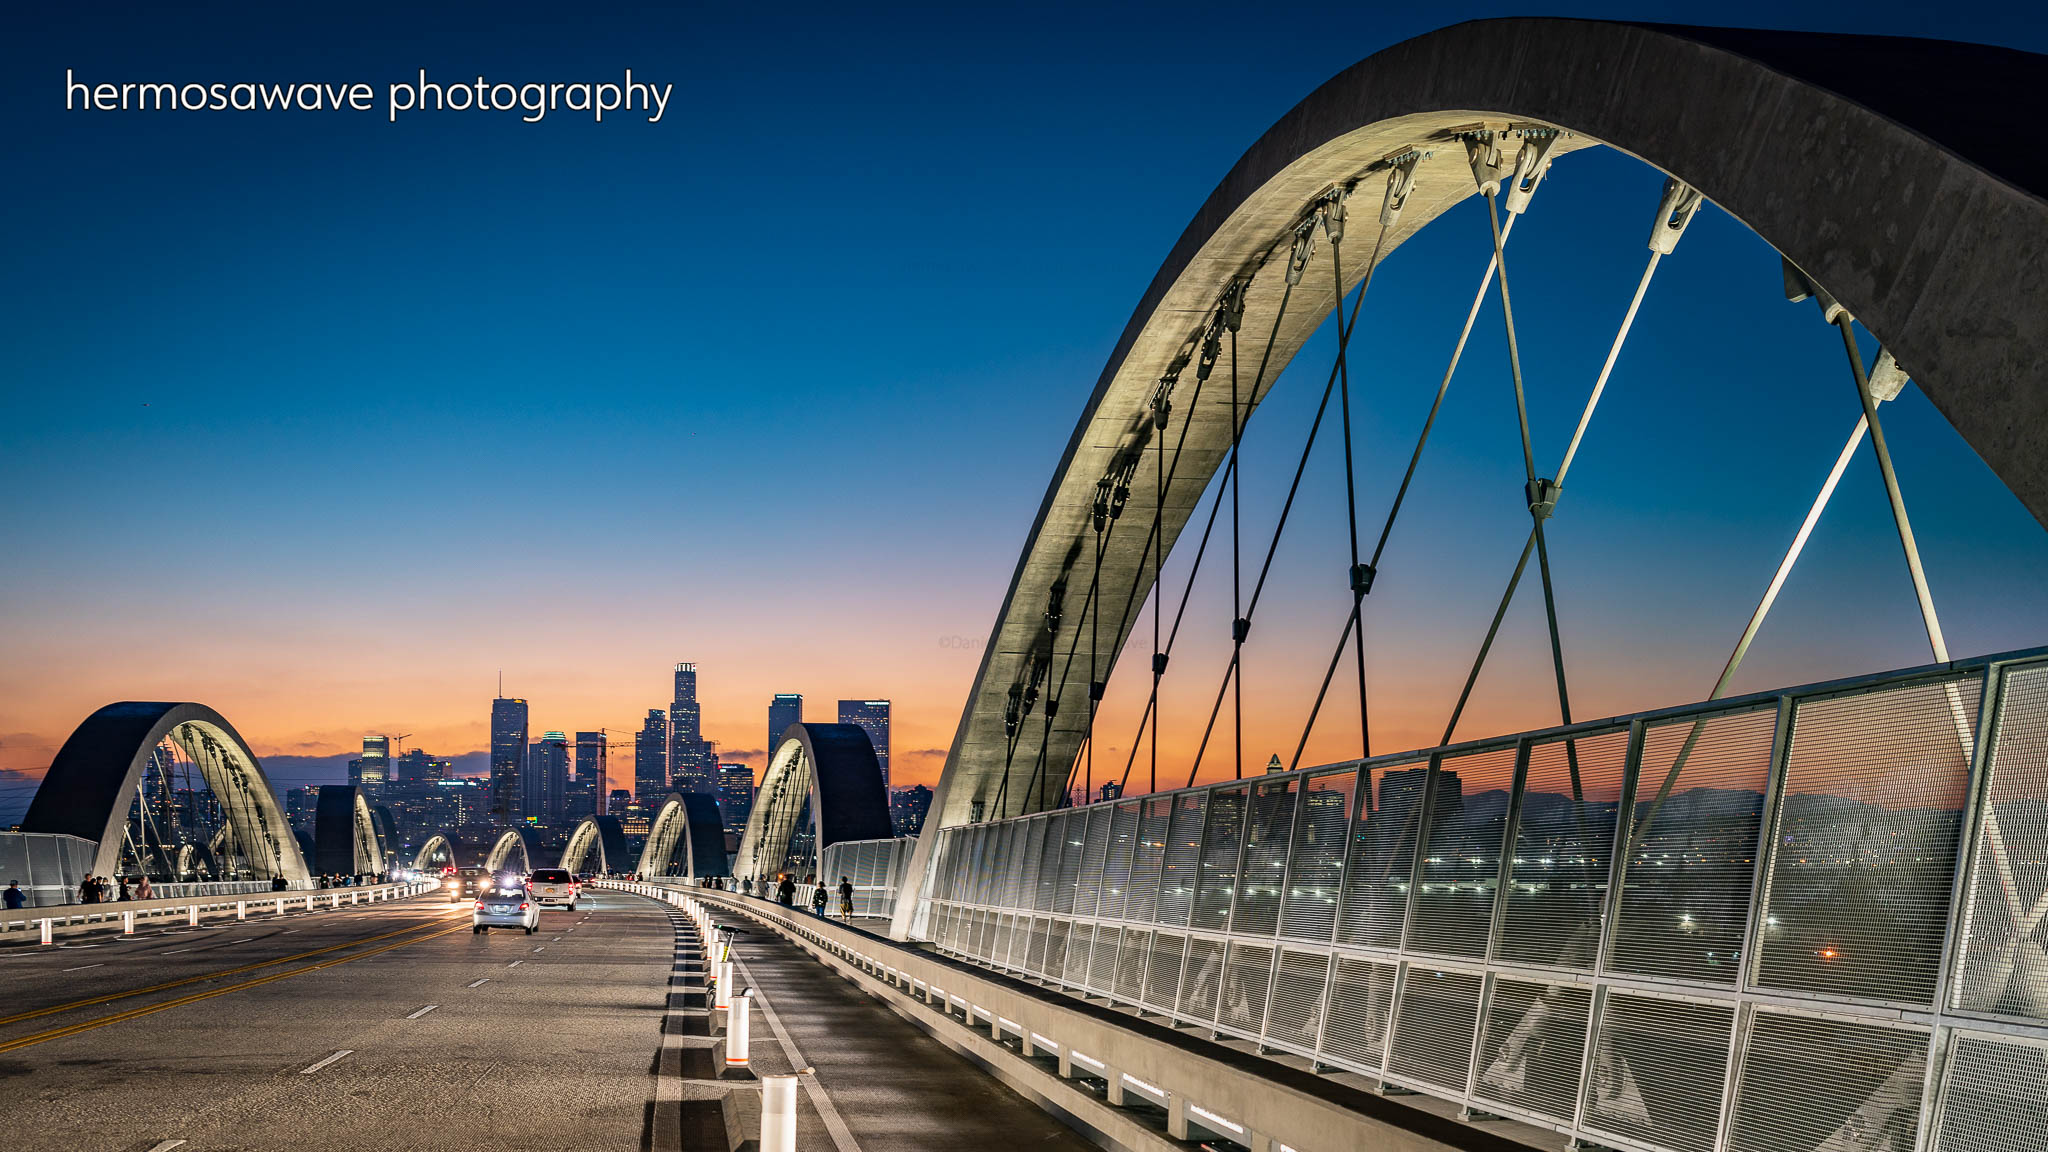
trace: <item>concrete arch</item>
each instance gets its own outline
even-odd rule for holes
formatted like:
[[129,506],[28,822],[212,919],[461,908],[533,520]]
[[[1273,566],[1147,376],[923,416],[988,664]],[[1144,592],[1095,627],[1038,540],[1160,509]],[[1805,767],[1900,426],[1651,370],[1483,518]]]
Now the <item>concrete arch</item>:
[[315,824],[315,866],[321,874],[344,875],[359,873],[383,873],[386,869],[385,854],[375,815],[365,794],[356,785],[323,785],[319,790]]
[[576,874],[592,871],[602,873],[623,869],[632,858],[622,826],[617,817],[606,815],[594,815],[585,818],[576,825],[562,854],[561,867]]
[[95,841],[98,846],[93,871],[102,876],[117,872],[128,813],[150,756],[162,740],[170,739],[197,764],[208,787],[220,802],[236,844],[260,880],[282,876],[290,887],[310,887],[310,875],[300,848],[255,755],[225,719],[205,705],[187,702],[121,702],[99,709],[73,732],[50,766],[23,820],[22,831],[61,833]]
[[[1892,38],[1689,28],[1556,19],[1498,19],[1461,24],[1394,46],[1338,74],[1287,114],[1243,155],[1188,225],[1139,303],[1084,410],[1038,511],[960,723],[931,812],[937,829],[993,812],[1006,765],[1005,709],[1013,685],[1047,695],[1048,607],[1063,599],[1062,651],[1078,629],[1087,649],[1089,624],[1068,577],[1085,586],[1093,570],[1091,512],[1098,484],[1151,441],[1150,399],[1232,280],[1253,274],[1237,354],[1247,364],[1265,357],[1290,235],[1323,191],[1359,179],[1350,214],[1353,236],[1376,232],[1385,158],[1412,149],[1427,151],[1388,251],[1470,195],[1475,183],[1453,129],[1529,125],[1567,130],[1554,155],[1604,143],[1685,181],[1756,232],[1840,300],[1910,369],[1918,385],[2025,505],[2048,524],[2048,456],[2026,446],[2048,422],[2048,282],[2031,272],[2048,245],[2048,160],[2004,145],[2029,130],[2027,106],[1999,95],[2048,84],[2048,57],[1981,46]],[[1228,397],[1211,388],[1192,406],[1182,384],[1167,435],[1189,434],[1166,503],[1161,539],[1169,550],[1229,448]],[[1039,722],[1023,724],[1005,804],[1012,815],[1050,805],[1085,731],[1088,684],[1072,676],[1059,699],[1039,794],[1023,797],[1043,739]],[[1100,603],[1118,606],[1152,586],[1144,554],[1155,498],[1152,469],[1139,468],[1102,564]],[[1269,387],[1337,299],[1325,241],[1298,286],[1272,345]],[[1105,612],[1097,667],[1108,670],[1136,621]],[[1364,271],[1361,252],[1345,263],[1348,289]]]
[[499,835],[485,856],[482,866],[486,871],[493,872],[513,868],[516,854],[517,871],[530,872],[538,865],[540,854],[523,828],[508,828]]
[[636,875],[645,880],[667,874],[680,855],[686,875],[693,879],[726,876],[732,874],[726,852],[721,813],[715,797],[696,793],[671,793],[657,812],[635,868]]
[[893,834],[879,763],[865,730],[853,724],[798,723],[786,729],[765,773],[735,863],[736,874],[759,881],[769,879],[782,870],[807,805],[816,853],[837,842],[891,838]]
[[[1040,722],[1023,723],[1012,751],[1004,727],[1011,693],[1052,696],[1050,617],[1063,618],[1062,649],[1078,634],[1077,666],[1090,665],[1090,621],[1066,582],[1093,576],[1091,513],[1099,481],[1121,473],[1130,491],[1101,563],[1100,605],[1142,600],[1154,580],[1144,557],[1157,494],[1151,468],[1124,471],[1152,440],[1151,399],[1232,282],[1250,275],[1237,355],[1248,364],[1269,356],[1268,388],[1337,301],[1327,241],[1320,245],[1276,333],[1272,326],[1291,234],[1324,191],[1356,181],[1351,233],[1375,232],[1387,157],[1425,151],[1399,223],[1385,238],[1388,252],[1476,190],[1455,130],[1525,126],[1564,130],[1555,154],[1603,144],[1634,156],[1697,189],[1768,242],[1845,305],[1911,373],[1923,392],[2034,515],[2048,525],[2048,456],[2029,446],[2048,423],[2048,282],[2034,272],[2048,245],[2048,163],[2037,150],[2010,147],[2031,130],[2030,105],[2009,96],[2048,85],[2048,56],[1952,42],[1545,19],[1495,19],[1460,24],[1393,46],[1332,77],[1266,132],[1222,179],[1176,243],[1135,309],[1084,410],[1040,506],[988,643],[930,810],[934,830],[995,813],[998,793],[1011,816],[1051,806],[1061,786],[1028,781],[1037,763],[1056,782],[1072,762],[1085,731],[1089,685],[1076,676],[1031,715],[1057,714],[1048,737]],[[1229,449],[1229,398],[1212,388],[1195,404],[1180,386],[1167,435],[1188,434],[1158,529],[1169,551]],[[1105,679],[1136,620],[1106,613],[1094,664]],[[911,875],[923,878],[934,837],[922,837]],[[1348,291],[1365,270],[1356,252],[1344,267]],[[915,901],[904,900],[894,929],[901,935]]]
[[431,866],[438,851],[446,854],[447,862],[459,867],[463,844],[453,833],[444,831],[429,835],[414,855],[411,867],[417,870],[425,869]]

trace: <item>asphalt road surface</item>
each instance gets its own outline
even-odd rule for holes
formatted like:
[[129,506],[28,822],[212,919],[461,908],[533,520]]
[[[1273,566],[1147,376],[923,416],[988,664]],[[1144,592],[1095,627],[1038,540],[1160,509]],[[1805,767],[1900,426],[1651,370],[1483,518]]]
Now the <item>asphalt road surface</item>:
[[[673,955],[673,932],[665,907],[635,895],[590,891],[575,912],[544,910],[538,934],[499,929],[478,937],[469,930],[469,905],[425,899],[320,912],[254,916],[244,924],[85,937],[61,946],[0,948],[0,1145],[10,1148],[123,1152],[647,1149]],[[1026,1146],[1060,1152],[1090,1148],[1068,1129],[788,945],[761,933],[743,938],[742,959],[776,1025],[756,1015],[754,1049],[759,1072],[785,1071],[799,1063],[817,1067],[799,1103],[799,1148],[842,1152],[896,1152]],[[752,1138],[758,1099],[740,1108]]]

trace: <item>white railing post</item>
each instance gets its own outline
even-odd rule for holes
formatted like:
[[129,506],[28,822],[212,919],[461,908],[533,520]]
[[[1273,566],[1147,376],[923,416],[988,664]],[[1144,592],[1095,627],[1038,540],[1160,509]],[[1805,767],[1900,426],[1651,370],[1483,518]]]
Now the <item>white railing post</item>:
[[135,930],[135,913],[131,910],[122,912],[122,922],[123,926],[122,930],[124,935],[133,935]]
[[284,897],[279,897],[275,899],[276,914],[280,916],[284,915],[286,901]]
[[40,944],[49,945],[53,943],[53,927],[52,920],[48,917],[40,919]]
[[353,906],[359,903],[360,890],[351,889],[349,903]]
[[187,912],[187,920],[188,926],[195,927],[199,925],[199,904],[188,905]]
[[247,903],[244,899],[236,901],[236,917],[238,921],[243,921],[247,919]]
[[309,893],[306,898],[306,908],[309,913],[315,910],[316,895]]
[[762,1110],[761,1133],[759,1142],[760,1152],[796,1152],[796,1099],[797,1077],[792,1074],[762,1077]]
[[728,1068],[747,1068],[749,1063],[749,1045],[751,1010],[754,990],[749,988],[735,998],[727,1013],[728,1024],[726,1064]]

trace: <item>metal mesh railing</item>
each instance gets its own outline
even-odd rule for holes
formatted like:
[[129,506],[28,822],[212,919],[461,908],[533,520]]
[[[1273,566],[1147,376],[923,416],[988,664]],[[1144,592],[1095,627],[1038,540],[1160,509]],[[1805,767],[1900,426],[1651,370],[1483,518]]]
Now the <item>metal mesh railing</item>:
[[925,889],[928,935],[945,951],[1189,1026],[1569,1134],[1585,1142],[1648,1152],[1895,1152],[2037,1147],[2048,1055],[2048,652],[2037,651],[1726,701],[943,830]]
[[887,918],[893,914],[898,894],[916,842],[915,836],[894,839],[844,842],[828,845],[824,852],[820,874],[832,896],[827,911],[836,915],[838,911],[837,886],[843,876],[853,884],[853,916]]

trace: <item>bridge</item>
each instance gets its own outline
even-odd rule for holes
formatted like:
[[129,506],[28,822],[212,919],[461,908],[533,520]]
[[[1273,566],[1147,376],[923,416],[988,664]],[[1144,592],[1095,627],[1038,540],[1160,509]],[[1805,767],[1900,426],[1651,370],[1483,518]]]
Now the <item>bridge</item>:
[[[1128,1149],[1616,1149],[1625,1152],[1975,1152],[2038,1148],[2048,1038],[2048,648],[1951,654],[1884,427],[1884,405],[1915,386],[2036,519],[2047,525],[2048,181],[2022,100],[2048,77],[2043,57],[1954,43],[1553,20],[1461,24],[1388,49],[1333,77],[1253,144],[1190,222],[1138,304],[1057,462],[996,617],[921,835],[891,836],[873,749],[846,725],[796,725],[782,735],[737,851],[729,855],[705,796],[671,796],[638,849],[599,818],[573,829],[563,863],[623,874],[533,938],[470,936],[466,910],[411,891],[368,905],[208,907],[138,927],[66,907],[49,940],[5,953],[21,1006],[0,1020],[0,1053],[30,1053],[17,1122],[121,1146],[161,1141],[291,1143],[293,1118],[357,1098],[364,1131],[465,1123],[479,1146],[607,1137],[731,1152],[743,1136],[852,1149],[1029,1140]],[[1704,210],[1741,222],[1779,255],[1784,293],[1838,354],[1845,441],[1789,542],[1696,698],[1625,716],[1575,717],[1552,563],[1572,464],[1614,433],[1596,421],[1632,331]],[[1375,749],[1365,649],[1410,486],[1427,483],[1430,438],[1461,365],[1513,396],[1528,518],[1502,552],[1505,587],[1433,746]],[[196,767],[229,815],[206,849],[232,881],[300,890],[390,851],[362,798],[338,791],[310,870],[247,748],[220,715],[195,704],[120,704],[92,717],[60,754],[24,825],[111,870],[177,858],[128,805],[165,743]],[[1626,299],[1587,303],[1620,319],[1554,468],[1538,466],[1513,305],[1515,232],[1535,229],[1551,178],[1597,148],[1623,154],[1662,178],[1642,210],[1642,273]],[[1854,459],[1872,456],[1928,650],[1925,664],[1739,694],[1735,677]],[[1360,506],[1350,413],[1370,400],[1351,336],[1386,258],[1422,230],[1473,224],[1475,294],[1385,516]],[[1267,577],[1317,441],[1344,462],[1343,577],[1300,704],[1299,742],[1247,773],[1241,698]],[[1542,602],[1557,722],[1524,733],[1459,735],[1517,595]],[[1245,427],[1290,366],[1322,396],[1276,522],[1245,526],[1236,492]],[[380,1090],[424,1067],[443,1077],[490,1051],[483,1077],[577,1101],[519,1130],[470,1102],[452,1117]],[[1190,672],[1173,650],[1205,556],[1231,571],[1224,666]],[[79,1117],[45,1058],[147,1065],[163,1084]],[[853,917],[819,918],[769,899],[779,875],[857,879]],[[1134,651],[1145,702],[1135,739],[1096,731],[1111,677]],[[195,1116],[164,1104],[197,1084],[192,1051],[236,1102]],[[196,1001],[265,1041],[220,1064]],[[480,847],[491,867],[536,866],[540,848],[515,828]],[[1463,364],[1478,319],[1498,313],[1506,363]],[[1162,684],[1203,677],[1194,717],[1161,707]],[[1346,747],[1339,760],[1314,758],[1341,714]],[[443,834],[418,850],[456,857],[461,838]],[[730,971],[717,935],[743,929]]]

